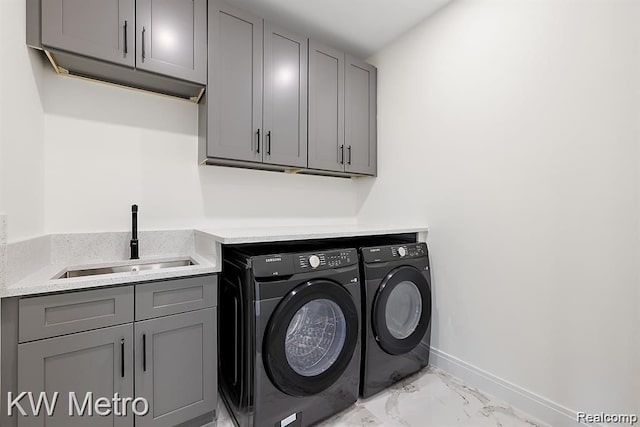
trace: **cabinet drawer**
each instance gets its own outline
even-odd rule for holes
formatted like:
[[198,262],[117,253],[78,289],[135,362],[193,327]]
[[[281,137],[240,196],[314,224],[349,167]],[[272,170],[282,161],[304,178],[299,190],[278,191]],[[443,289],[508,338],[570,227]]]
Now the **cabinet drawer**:
[[19,300],[19,342],[24,342],[105,327],[125,323],[132,322],[134,317],[134,291],[132,286],[127,286],[35,297],[25,298]]
[[136,296],[136,309],[135,320],[141,320],[217,306],[217,275],[202,277],[196,277],[137,285],[135,290]]

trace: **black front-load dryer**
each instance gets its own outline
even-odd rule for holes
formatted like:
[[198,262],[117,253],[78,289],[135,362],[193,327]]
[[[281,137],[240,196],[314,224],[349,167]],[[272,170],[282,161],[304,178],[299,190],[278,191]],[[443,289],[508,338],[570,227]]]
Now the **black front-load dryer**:
[[265,248],[249,250],[236,248],[225,251],[220,293],[219,368],[222,395],[236,424],[240,426],[290,427],[311,425],[329,417],[352,405],[358,399],[360,367],[360,318],[361,290],[357,251],[353,249],[328,250],[300,253],[264,253]]
[[362,363],[360,394],[365,398],[385,389],[390,385],[424,368],[428,363],[429,357],[431,326],[431,290],[428,251],[425,243],[405,244],[361,248],[363,291]]

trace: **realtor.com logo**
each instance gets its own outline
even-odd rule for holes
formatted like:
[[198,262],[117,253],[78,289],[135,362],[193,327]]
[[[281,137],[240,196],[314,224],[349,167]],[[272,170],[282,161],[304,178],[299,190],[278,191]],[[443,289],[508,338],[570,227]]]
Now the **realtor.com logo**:
[[581,423],[590,424],[596,423],[615,424],[622,424],[635,425],[638,421],[638,414],[612,414],[603,412],[599,413],[591,414],[583,412],[577,412],[576,416],[577,422]]
[[[108,416],[112,415],[124,417],[131,413],[138,416],[145,416],[149,411],[148,401],[144,398],[121,397],[116,392],[112,398],[102,397],[95,399],[92,392],[86,393],[83,399],[78,397],[75,392],[68,392],[68,416],[72,417],[77,416]],[[29,392],[22,392],[16,395],[9,391],[7,398],[7,409],[9,417],[19,414],[23,416],[37,416],[44,415],[52,417],[59,402],[60,392],[54,392],[50,397],[44,392],[37,393]]]

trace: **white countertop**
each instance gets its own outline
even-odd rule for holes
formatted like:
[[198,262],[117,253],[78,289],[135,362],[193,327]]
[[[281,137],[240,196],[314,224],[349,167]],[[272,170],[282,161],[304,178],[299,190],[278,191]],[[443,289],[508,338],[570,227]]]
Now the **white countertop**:
[[[21,280],[0,289],[0,298],[19,296],[25,296],[45,293],[75,290],[167,279],[214,273],[221,271],[218,265],[198,255],[179,257],[160,257],[142,258],[138,260],[128,260],[117,262],[86,264],[68,266],[63,264],[51,264],[40,269]],[[115,263],[119,266],[134,265],[144,263],[168,262],[191,258],[197,265],[133,272],[116,273],[61,279],[53,279],[64,271],[68,270],[89,269],[113,266]]]
[[[6,283],[0,287],[0,298],[33,295],[44,293],[83,289],[176,278],[215,273],[221,270],[219,243],[207,234],[192,230],[167,230],[163,231],[143,231],[139,232],[140,246],[140,260],[129,260],[129,247],[130,233],[124,232],[54,234],[9,244],[7,249]],[[57,279],[65,270],[80,270],[96,268],[176,261],[191,259],[196,265],[130,272],[103,274],[91,276]]]
[[258,227],[254,228],[222,228],[200,229],[222,244],[239,244],[268,242],[334,238],[409,233],[423,233],[428,231],[428,227],[423,225],[417,226],[362,225],[326,225],[314,226],[307,225],[301,226]]
[[[141,260],[127,260],[129,234],[125,232],[90,233],[49,235],[3,246],[7,251],[6,257],[7,267],[5,284],[0,286],[0,298],[33,295],[52,292],[67,291],[200,275],[220,272],[222,264],[220,245],[289,241],[410,233],[419,233],[422,240],[429,228],[422,226],[351,225],[317,225],[240,228],[217,228],[193,230],[151,231],[140,232]],[[88,269],[119,265],[132,265],[140,263],[176,261],[191,258],[197,265],[133,272],[105,274],[65,279],[53,279],[66,270]]]

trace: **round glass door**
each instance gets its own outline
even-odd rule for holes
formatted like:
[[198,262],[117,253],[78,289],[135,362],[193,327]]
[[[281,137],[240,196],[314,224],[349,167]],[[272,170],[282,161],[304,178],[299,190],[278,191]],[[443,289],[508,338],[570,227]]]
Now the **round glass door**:
[[409,266],[402,266],[393,270],[382,280],[374,300],[372,312],[372,321],[374,333],[380,346],[388,353],[395,355],[407,353],[415,348],[423,338],[429,326],[431,315],[431,300],[430,287],[426,277],[416,268]]
[[419,323],[422,312],[422,299],[418,288],[415,283],[408,281],[403,281],[396,285],[392,290],[386,305],[385,312],[385,316],[386,324],[391,334],[394,338],[402,340],[410,336],[416,329]]
[[307,303],[298,310],[293,317],[287,329],[285,343],[285,352],[287,361],[293,370],[300,375],[307,377],[315,376],[323,373],[333,365],[344,348],[346,333],[346,322],[343,312],[335,302],[327,299],[316,299]]
[[269,321],[263,340],[264,344],[263,357],[266,370],[271,380],[281,391],[294,396],[305,396],[319,393],[333,384],[342,376],[352,358],[357,344],[358,334],[358,314],[352,295],[340,284],[326,280],[316,280],[301,284],[283,298],[274,311]]

